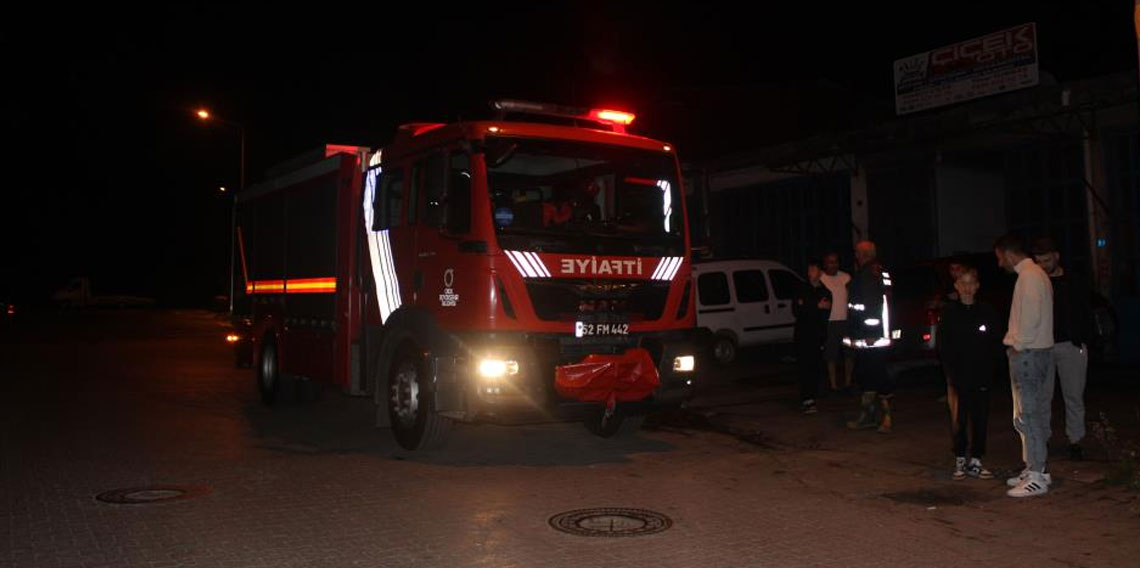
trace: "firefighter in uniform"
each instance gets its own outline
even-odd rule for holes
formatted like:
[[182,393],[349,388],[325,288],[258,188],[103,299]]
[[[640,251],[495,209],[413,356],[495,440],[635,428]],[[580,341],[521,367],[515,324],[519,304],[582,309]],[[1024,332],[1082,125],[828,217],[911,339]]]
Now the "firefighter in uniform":
[[887,353],[892,341],[892,332],[890,316],[891,277],[879,261],[874,243],[870,241],[863,241],[856,244],[855,253],[857,272],[849,285],[849,303],[848,332],[843,340],[843,344],[855,351],[855,378],[862,391],[860,414],[856,420],[847,422],[847,426],[852,429],[877,428],[879,432],[890,433],[892,428],[890,400],[895,387],[887,369]]

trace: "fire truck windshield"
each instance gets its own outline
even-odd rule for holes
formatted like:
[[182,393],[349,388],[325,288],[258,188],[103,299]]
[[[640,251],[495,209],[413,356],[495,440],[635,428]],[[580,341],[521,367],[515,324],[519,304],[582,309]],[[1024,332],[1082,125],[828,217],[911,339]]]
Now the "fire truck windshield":
[[495,227],[503,247],[575,253],[640,254],[680,254],[683,249],[683,219],[676,164],[671,154],[627,147],[556,140],[489,138],[484,151]]

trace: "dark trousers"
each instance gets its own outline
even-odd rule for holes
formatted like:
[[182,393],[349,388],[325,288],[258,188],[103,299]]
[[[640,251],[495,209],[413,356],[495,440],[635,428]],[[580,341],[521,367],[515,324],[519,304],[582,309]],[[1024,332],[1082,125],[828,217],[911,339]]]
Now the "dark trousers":
[[951,416],[953,451],[956,457],[967,457],[982,458],[986,450],[987,430],[989,407],[989,387],[967,387],[963,388],[948,386],[947,393],[947,400]]
[[855,361],[854,376],[858,384],[863,391],[873,391],[881,395],[888,395],[894,392],[894,382],[889,375],[887,365],[887,350],[883,348],[865,348],[863,349],[855,349]]
[[796,345],[797,372],[800,391],[800,401],[813,400],[818,397],[819,386],[823,378],[822,351],[822,341],[802,341],[797,338]]

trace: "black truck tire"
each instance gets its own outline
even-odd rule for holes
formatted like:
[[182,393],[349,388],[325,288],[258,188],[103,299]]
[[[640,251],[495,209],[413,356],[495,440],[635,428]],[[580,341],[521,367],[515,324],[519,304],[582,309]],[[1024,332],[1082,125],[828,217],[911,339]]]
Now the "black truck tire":
[[276,342],[273,337],[268,337],[263,343],[261,354],[255,375],[257,386],[262,401],[266,406],[271,406],[280,401],[284,400],[297,399],[298,392],[296,379],[281,373]]
[[392,431],[399,445],[408,450],[420,450],[438,448],[444,444],[452,426],[452,420],[438,414],[434,407],[434,394],[431,390],[423,359],[408,343],[399,348],[388,372],[387,389],[387,406]]
[[262,402],[266,405],[272,405],[277,399],[281,389],[281,379],[277,357],[277,350],[275,342],[270,338],[263,342],[260,358],[255,375],[256,383]]

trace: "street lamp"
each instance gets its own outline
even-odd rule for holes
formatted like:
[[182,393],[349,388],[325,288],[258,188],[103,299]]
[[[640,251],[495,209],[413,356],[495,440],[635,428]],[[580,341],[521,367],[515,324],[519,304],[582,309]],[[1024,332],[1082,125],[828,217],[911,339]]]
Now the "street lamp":
[[201,108],[196,111],[197,117],[203,121],[215,121],[226,125],[237,130],[239,134],[240,142],[240,179],[239,190],[245,189],[245,126],[239,123],[220,118],[211,114],[207,109]]
[[[203,121],[215,121],[237,129],[240,139],[240,175],[239,192],[246,188],[245,165],[245,125],[213,116],[207,109],[201,108],[196,111],[197,117]],[[234,310],[234,275],[236,219],[236,205],[237,191],[233,195],[231,207],[231,263],[229,269],[229,310],[232,317]],[[221,193],[226,193],[226,188],[223,186],[219,188]]]

